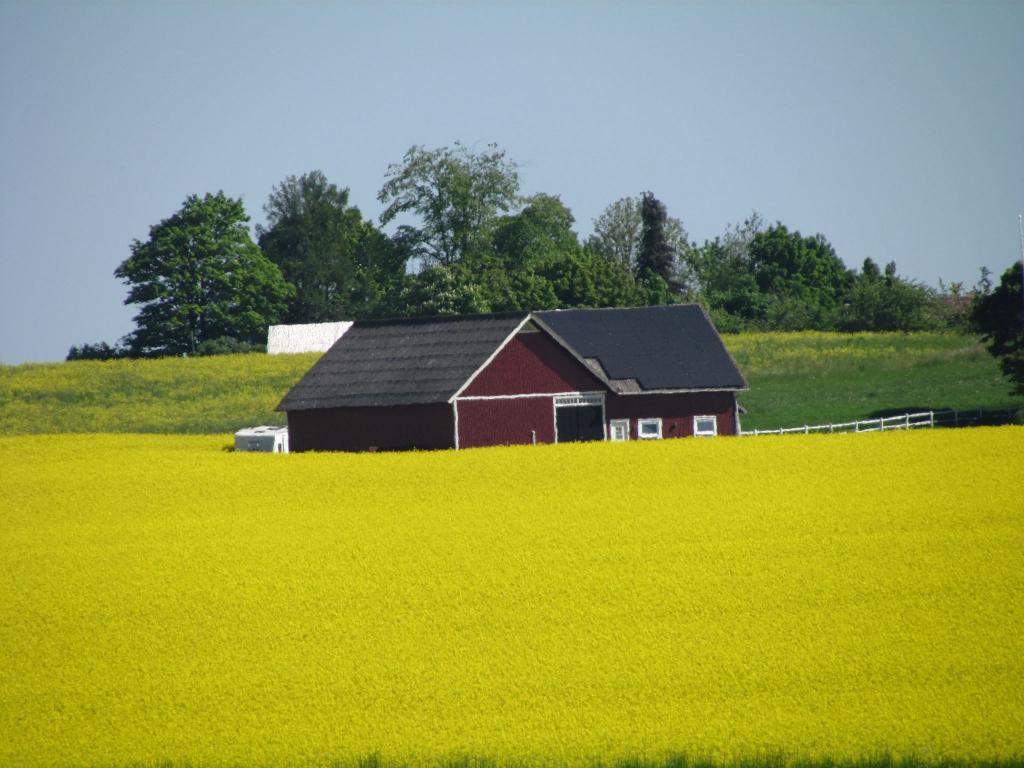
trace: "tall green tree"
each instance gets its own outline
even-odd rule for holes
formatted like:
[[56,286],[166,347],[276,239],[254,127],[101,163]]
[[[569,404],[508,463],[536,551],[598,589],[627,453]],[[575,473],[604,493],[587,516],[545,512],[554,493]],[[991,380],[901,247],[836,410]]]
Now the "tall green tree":
[[631,269],[635,265],[642,233],[642,221],[640,213],[640,197],[624,197],[609,205],[594,222],[594,230],[587,242],[595,250],[610,259],[615,260]]
[[650,191],[642,194],[640,210],[642,224],[640,241],[635,268],[638,279],[651,282],[651,277],[657,276],[671,289],[682,287],[677,274],[678,246],[673,246],[669,241],[667,208]]
[[1015,393],[1024,396],[1024,289],[1022,285],[1022,265],[1016,262],[1002,274],[999,285],[989,294],[979,296],[971,314],[972,323],[987,344],[988,351],[998,359],[1003,372],[1013,384]]
[[524,208],[517,214],[502,218],[493,236],[493,258],[490,269],[480,271],[493,310],[622,306],[645,303],[645,296],[639,289],[628,266],[589,247],[582,247],[573,229],[574,216],[557,196],[539,194],[526,199]]
[[647,297],[635,280],[629,267],[616,260],[610,258],[588,245],[577,250],[567,258],[552,261],[545,265],[542,274],[553,286],[559,307],[614,307],[633,306],[648,303]]
[[125,303],[142,307],[134,319],[138,327],[125,340],[132,355],[194,355],[203,341],[226,337],[250,343],[264,342],[267,325],[279,320],[293,291],[276,266],[266,258],[250,237],[243,203],[219,193],[188,197],[179,211],[151,228],[147,242],[133,241],[130,255],[113,273],[130,287]]
[[750,266],[761,293],[768,298],[762,320],[770,327],[781,330],[828,329],[835,327],[841,302],[852,281],[852,276],[825,237],[819,234],[812,237],[804,237],[797,231],[790,232],[783,224],[777,224],[755,235],[750,243]]
[[481,283],[481,276],[470,269],[464,264],[459,263],[452,266],[430,265],[408,279],[402,293],[402,301],[406,315],[415,316],[490,313],[493,309],[488,299],[487,291]]
[[910,331],[923,330],[934,327],[942,321],[936,315],[936,298],[926,286],[898,277],[895,262],[887,264],[883,273],[872,259],[868,258],[864,262],[860,273],[854,276],[851,284],[844,297],[839,315],[839,329],[850,331]]
[[754,238],[765,229],[764,220],[754,211],[743,223],[729,226],[723,235],[705,243],[687,254],[692,270],[692,278],[698,292],[698,299],[708,307],[709,313],[719,330],[733,332],[746,328],[756,319],[764,316],[767,298],[762,294],[752,269],[750,251]]
[[499,215],[513,209],[518,202],[519,180],[516,164],[506,158],[506,153],[492,144],[483,152],[474,152],[457,141],[453,148],[446,147],[430,150],[417,146],[410,147],[401,163],[390,165],[377,199],[387,206],[380,216],[381,225],[385,225],[405,214],[415,214],[419,220],[418,226],[402,223],[395,235],[413,248],[413,253],[427,263],[451,267],[465,258],[487,250]]
[[499,218],[492,236],[492,249],[485,258],[476,257],[468,261],[479,275],[493,311],[550,309],[561,305],[549,273],[553,265],[571,259],[580,247],[573,228],[574,216],[557,196],[538,194],[524,200],[525,206],[518,213]]
[[295,297],[290,301],[284,320],[296,323],[331,321],[365,316],[373,313],[389,291],[398,289],[406,267],[400,251],[390,247],[387,238],[368,221],[364,221],[358,208],[349,204],[349,190],[329,182],[321,171],[315,170],[299,177],[289,176],[274,188],[264,207],[267,227],[257,226],[259,244],[265,255],[279,267],[284,277],[295,287]]
[[[645,232],[643,210],[645,195],[652,195],[648,192],[635,197],[622,198],[609,205],[594,222],[594,232],[587,241],[596,251],[625,265],[639,274],[638,266]],[[690,246],[688,234],[680,219],[667,216],[667,212],[660,225],[662,235],[672,252],[677,266],[688,272]],[[684,279],[689,274],[683,274]]]
[[494,253],[506,269],[514,271],[524,267],[533,267],[541,263],[572,254],[579,246],[578,238],[572,228],[575,222],[572,212],[562,202],[559,197],[545,194],[537,194],[523,200],[524,206],[517,214],[500,218],[496,225],[492,239]]

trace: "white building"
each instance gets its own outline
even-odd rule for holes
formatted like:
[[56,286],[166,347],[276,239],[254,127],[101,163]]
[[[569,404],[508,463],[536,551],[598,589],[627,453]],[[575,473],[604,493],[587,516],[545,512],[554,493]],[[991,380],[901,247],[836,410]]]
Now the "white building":
[[267,353],[271,354],[317,352],[326,352],[352,325],[352,321],[339,322],[283,325],[271,325],[268,330]]

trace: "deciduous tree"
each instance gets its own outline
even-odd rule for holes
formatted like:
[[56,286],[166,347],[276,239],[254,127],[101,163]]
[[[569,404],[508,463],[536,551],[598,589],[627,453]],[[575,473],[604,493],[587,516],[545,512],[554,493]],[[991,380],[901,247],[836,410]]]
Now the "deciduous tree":
[[750,247],[755,237],[765,229],[763,219],[755,211],[743,223],[730,226],[724,234],[691,251],[687,258],[693,270],[692,279],[699,293],[699,300],[707,306],[710,314],[719,330],[733,332],[746,328],[755,318],[763,317],[765,312],[765,298],[761,293],[751,267]]
[[579,249],[578,239],[572,229],[575,217],[557,196],[538,194],[524,200],[525,206],[519,213],[499,218],[492,237],[492,250],[485,256],[472,257],[469,263],[478,275],[493,311],[550,309],[561,305],[550,274],[554,266],[570,260]]
[[618,200],[608,206],[594,222],[594,231],[588,242],[594,249],[608,258],[615,260],[631,269],[635,264],[642,232],[642,221],[640,213],[640,197],[625,197]]
[[839,329],[850,331],[915,331],[934,327],[939,320],[932,316],[936,301],[932,291],[926,286],[898,277],[894,261],[886,265],[884,275],[874,261],[869,258],[864,261],[860,274],[855,276],[845,296],[839,316]]
[[[588,244],[607,257],[617,260],[635,272],[641,278],[642,267],[638,268],[645,235],[644,212],[644,198],[650,196],[648,216],[661,217],[655,228],[671,252],[676,271],[669,282],[688,282],[690,249],[689,236],[680,219],[668,216],[663,204],[648,192],[636,197],[622,198],[608,206],[594,223],[594,232],[588,240]],[[660,211],[655,210],[653,203],[661,205]]]
[[999,360],[1003,372],[1011,381],[1017,394],[1024,395],[1024,294],[1022,290],[1022,265],[1016,262],[1002,274],[999,285],[990,293],[979,298],[972,311],[971,318],[974,327],[981,333],[990,353]]
[[492,240],[494,253],[506,268],[513,271],[525,266],[532,267],[540,263],[571,254],[580,246],[573,228],[575,220],[573,215],[557,196],[538,194],[524,200],[524,208],[516,214],[503,217],[498,221]]
[[188,197],[179,211],[151,228],[148,241],[133,240],[130,255],[114,273],[130,287],[125,303],[141,305],[135,320],[138,328],[125,339],[132,355],[194,355],[203,341],[226,337],[252,343],[264,342],[267,325],[278,320],[293,292],[277,267],[266,258],[250,237],[243,203],[219,193]]
[[574,216],[557,196],[539,194],[525,200],[526,205],[520,213],[502,219],[494,234],[493,245],[496,263],[482,274],[492,309],[542,309],[560,307],[593,307],[620,306],[644,303],[646,296],[639,290],[628,266],[589,247],[582,248],[573,229]]
[[416,214],[420,225],[403,224],[398,227],[397,236],[415,247],[414,253],[428,263],[451,267],[467,257],[487,249],[499,215],[512,209],[518,201],[519,179],[516,164],[506,158],[505,152],[492,143],[484,152],[474,152],[457,141],[454,148],[445,147],[431,150],[416,145],[409,149],[401,163],[390,165],[378,199],[387,206],[379,218],[383,226],[404,214]]
[[835,327],[837,313],[842,299],[852,281],[852,276],[823,235],[805,237],[796,231],[790,232],[781,222],[756,234],[750,243],[750,266],[761,293],[768,297],[763,319],[770,327],[782,330],[823,329]]
[[409,278],[403,291],[402,298],[407,314],[414,316],[419,315],[441,315],[485,313],[493,311],[477,276],[461,264],[451,266],[431,265]]
[[295,297],[290,301],[284,319],[296,323],[334,321],[372,314],[389,291],[396,290],[406,267],[399,249],[389,247],[387,239],[369,221],[364,221],[358,208],[349,204],[349,190],[329,183],[321,171],[313,171],[300,177],[290,176],[274,188],[264,208],[268,226],[257,228],[260,246],[266,256],[280,268],[284,276],[295,288]]

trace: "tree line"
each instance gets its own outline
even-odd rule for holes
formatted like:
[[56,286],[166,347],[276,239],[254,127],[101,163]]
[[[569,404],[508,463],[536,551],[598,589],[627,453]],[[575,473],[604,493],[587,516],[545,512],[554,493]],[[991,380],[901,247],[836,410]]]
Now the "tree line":
[[556,194],[521,196],[518,165],[494,144],[476,152],[457,142],[450,148],[411,147],[400,162],[388,166],[378,199],[385,207],[375,224],[349,203],[349,190],[332,183],[319,171],[288,177],[274,187],[264,207],[266,225],[257,225],[254,242],[243,203],[220,193],[190,196],[176,213],[150,228],[148,240],[132,242],[129,257],[113,273],[128,286],[127,304],[139,306],[135,330],[114,346],[103,343],[72,347],[67,359],[211,354],[261,348],[268,325],[367,318],[701,302],[720,331],[772,330],[908,331],[980,328],[986,314],[979,308],[1012,277],[1010,268],[997,291],[987,270],[972,289],[957,283],[937,289],[900,276],[893,261],[881,267],[868,257],[859,269],[848,269],[824,235],[805,236],[779,222],[769,225],[756,213],[703,245],[691,242],[683,224],[651,191],[615,201],[595,220],[593,234],[582,242],[575,232],[573,214]]

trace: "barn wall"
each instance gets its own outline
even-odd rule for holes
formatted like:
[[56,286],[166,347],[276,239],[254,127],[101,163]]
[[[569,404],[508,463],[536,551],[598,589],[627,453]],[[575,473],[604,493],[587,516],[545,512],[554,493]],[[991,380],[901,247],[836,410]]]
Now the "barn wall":
[[[476,378],[458,399],[459,448],[532,443],[535,437],[537,443],[555,442],[554,408],[552,396],[538,398],[538,394],[606,391],[604,385],[577,360],[546,334],[539,332],[522,332],[514,337]],[[482,400],[466,399],[475,397],[490,398]]]
[[373,449],[391,450],[418,449],[444,449],[454,447],[454,427],[452,407],[446,403],[436,404],[378,407],[347,408],[295,411],[288,412],[289,439],[292,452],[315,451],[363,451]]
[[501,351],[462,394],[462,396],[488,396],[533,393],[550,393],[606,390],[603,383],[562,347],[542,332],[525,332],[515,336]]
[[458,401],[459,425],[459,447],[463,448],[496,445],[529,444],[534,441],[532,432],[536,433],[536,443],[553,443],[555,438],[553,401],[551,397],[529,397],[504,399]]
[[662,438],[688,437],[693,435],[693,417],[697,415],[716,415],[719,435],[736,435],[735,394],[731,392],[708,392],[659,395],[640,395],[626,396],[608,395],[606,399],[606,420],[629,418],[631,439],[638,439],[637,418],[662,418]]

